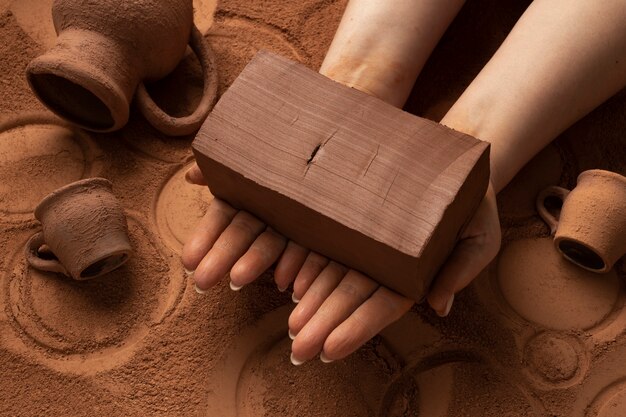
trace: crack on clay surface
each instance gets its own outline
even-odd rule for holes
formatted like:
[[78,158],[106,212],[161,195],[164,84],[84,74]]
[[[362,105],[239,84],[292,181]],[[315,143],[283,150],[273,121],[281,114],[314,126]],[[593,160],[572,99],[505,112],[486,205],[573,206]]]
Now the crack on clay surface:
[[362,175],[364,177],[366,176],[371,166],[376,158],[378,157],[381,145],[379,143],[378,145],[375,152],[372,157],[369,161]]
[[325,147],[335,136],[339,132],[339,128],[337,128],[326,138],[313,149],[310,156],[306,162],[306,167],[304,173],[305,178],[311,166],[314,165],[321,156],[320,151],[322,151]]
[[398,177],[400,173],[400,170],[398,169],[395,174],[390,184],[387,189],[382,202],[381,205],[385,205],[387,202],[389,194],[394,185],[396,180]]
[[322,145],[323,144],[318,144],[313,150],[309,158],[306,163],[308,165],[312,163],[315,157],[320,149]]

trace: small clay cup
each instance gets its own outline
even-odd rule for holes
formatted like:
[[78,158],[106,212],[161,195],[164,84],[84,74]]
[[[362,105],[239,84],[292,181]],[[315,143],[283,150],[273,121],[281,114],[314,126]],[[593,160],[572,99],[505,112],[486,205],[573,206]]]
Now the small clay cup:
[[[553,235],[556,248],[568,260],[590,271],[601,273],[608,272],[613,267],[614,263],[626,253],[626,178],[618,174],[602,170],[588,170],[579,175],[576,188],[571,191],[557,186],[548,187],[537,196],[536,207],[539,214],[549,226]],[[558,219],[548,211],[545,204],[548,198],[556,198],[562,201],[561,211]]]
[[[123,208],[112,192],[112,184],[104,178],[92,178],[74,182],[53,192],[43,199],[35,209],[35,216],[42,224],[43,230],[30,238],[25,247],[26,259],[31,266],[39,270],[62,273],[78,280],[88,280],[105,274],[123,265],[131,257],[132,249],[129,241],[126,219]],[[56,258],[44,257],[41,250],[45,244]]]
[[[27,68],[27,78],[31,88],[39,99],[57,115],[82,128],[98,132],[110,132],[122,128],[128,121],[130,104],[135,96],[140,111],[155,128],[168,135],[184,135],[192,133],[199,128],[214,104],[217,90],[217,77],[214,54],[193,22],[192,0],[55,0],[52,9],[53,22],[58,36],[56,46],[30,63]],[[172,117],[163,112],[148,95],[143,82],[162,79],[177,66],[184,54],[188,43],[197,55],[204,72],[204,92],[198,108],[189,116],[178,118]]]

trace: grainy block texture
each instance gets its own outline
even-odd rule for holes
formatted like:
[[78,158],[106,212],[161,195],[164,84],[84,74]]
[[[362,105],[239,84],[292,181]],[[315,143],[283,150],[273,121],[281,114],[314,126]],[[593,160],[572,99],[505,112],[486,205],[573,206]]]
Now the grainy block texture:
[[299,64],[266,52],[259,52],[219,101],[193,142],[194,154],[213,194],[238,208],[249,211],[294,241],[371,276],[382,284],[416,300],[422,299],[435,274],[454,246],[464,226],[474,212],[485,193],[489,178],[488,144],[430,121],[409,114],[365,93],[343,86]]

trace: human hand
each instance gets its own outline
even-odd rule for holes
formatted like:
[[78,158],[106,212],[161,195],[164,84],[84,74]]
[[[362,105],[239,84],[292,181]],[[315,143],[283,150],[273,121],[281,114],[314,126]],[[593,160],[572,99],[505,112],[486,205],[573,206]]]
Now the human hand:
[[[194,271],[195,290],[202,294],[230,272],[232,290],[238,290],[255,279],[277,261],[274,276],[279,290],[284,292],[292,282],[294,290],[292,299],[299,304],[292,313],[289,320],[289,334],[294,338],[292,363],[299,364],[324,350],[323,361],[328,361],[349,355],[391,323],[398,319],[411,308],[413,301],[379,285],[373,280],[354,270],[349,269],[290,241],[268,228],[259,220],[244,211],[238,211],[220,199],[214,199],[194,233],[183,248],[182,261],[186,269]],[[186,174],[187,181],[194,184],[206,185],[199,168],[195,164]]]
[[[407,312],[412,305],[413,301],[379,285],[370,278],[354,270],[350,270],[315,253],[310,253],[296,277],[284,277],[285,281],[294,280],[294,300],[302,299],[289,317],[289,332],[294,341],[292,345],[292,363],[298,364],[311,359],[319,353],[321,361],[328,362],[347,356]],[[495,193],[491,184],[484,198],[450,256],[440,270],[427,297],[428,303],[439,316],[444,317],[449,314],[455,295],[469,284],[495,257],[500,248],[501,236]]]
[[[275,278],[278,287],[282,292],[293,282],[293,298],[298,304],[289,318],[289,333],[293,340],[291,361],[295,364],[300,364],[318,355],[325,362],[340,359],[350,354],[408,311],[414,302],[380,285],[371,279],[285,239],[248,213],[237,210],[215,198],[193,237],[187,243],[183,251],[183,262],[186,268],[196,271],[193,277],[201,293],[218,282],[230,270],[231,288],[237,290],[254,280],[276,261]],[[427,298],[430,305],[442,317],[449,313],[455,294],[469,284],[474,278],[495,256],[500,246],[500,230],[494,191],[491,186],[450,257],[439,273]],[[195,165],[188,171],[187,178],[189,182],[206,185],[199,170]]]
[[495,191],[490,181],[486,194],[475,213],[462,234],[453,251],[439,271],[427,296],[428,303],[439,316],[447,316],[452,306],[455,294],[470,284],[478,275],[495,257],[500,249],[501,241],[501,233]]
[[[285,291],[291,282],[284,281],[283,277],[295,275],[303,265],[308,251],[292,242],[287,242],[286,238],[277,233],[247,212],[237,210],[225,202],[215,198],[211,203],[205,215],[198,225],[194,234],[188,239],[183,248],[182,261],[185,268],[193,273],[196,291],[202,293],[215,285],[228,274],[231,280],[230,287],[235,291],[252,282],[280,258],[276,268],[275,280],[280,291]],[[187,182],[198,185],[207,185],[198,166],[194,164],[185,175]]]

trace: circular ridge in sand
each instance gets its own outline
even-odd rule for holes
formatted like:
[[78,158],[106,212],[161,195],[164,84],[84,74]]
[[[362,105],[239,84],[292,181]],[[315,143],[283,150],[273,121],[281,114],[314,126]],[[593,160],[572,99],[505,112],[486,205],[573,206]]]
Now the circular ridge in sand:
[[33,356],[44,364],[61,371],[80,373],[90,373],[115,367],[129,359],[136,346],[145,336],[152,326],[160,322],[171,310],[172,290],[175,280],[165,259],[154,242],[154,238],[134,216],[128,216],[129,234],[134,253],[130,260],[123,266],[102,277],[87,281],[76,281],[62,275],[38,271],[26,265],[20,245],[15,252],[12,273],[5,279],[3,304],[15,336],[21,341],[22,351],[28,356]]
[[204,215],[213,197],[206,186],[200,186],[189,184],[184,178],[186,170],[192,165],[189,164],[175,171],[173,175],[167,179],[158,194],[154,209],[156,225],[164,243],[174,252],[180,254],[184,243],[190,235]]
[[[287,305],[270,312],[243,331],[227,350],[227,355],[220,361],[221,365],[213,371],[213,378],[221,382],[209,393],[207,415],[223,415],[242,417],[289,415],[332,415],[353,416],[374,415],[384,394],[384,387],[390,383],[393,374],[400,370],[400,365],[381,341],[369,343],[363,348],[341,361],[325,364],[317,358],[297,367],[289,361],[291,341],[287,337],[287,320],[292,307]],[[306,392],[307,401],[303,401],[302,392]]]
[[542,332],[532,337],[527,343],[524,349],[524,363],[532,375],[540,379],[541,382],[551,385],[561,386],[571,381],[581,374],[581,369],[586,358],[583,358],[581,353],[583,349],[578,341],[569,336],[551,332]]
[[491,417],[508,415],[541,416],[545,414],[541,406],[525,389],[514,382],[516,378],[507,376],[477,358],[473,359],[473,353],[457,351],[441,353],[435,357],[427,359],[415,366],[404,370],[401,377],[388,389],[383,407],[377,414],[381,417],[421,416],[444,417],[465,415],[470,416],[478,415]]
[[94,161],[101,156],[95,144],[86,133],[71,127],[53,116],[44,113],[23,116],[0,124],[0,176],[3,180],[0,184],[0,213],[30,215],[41,199],[54,190],[69,183],[98,174],[101,167]]
[[230,15],[226,16],[218,14],[215,18],[213,27],[208,33],[209,40],[216,53],[220,78],[220,93],[224,92],[227,86],[231,85],[234,80],[257,52],[262,49],[269,50],[294,60],[302,62],[304,58],[303,52],[288,39],[284,32],[273,26],[248,17],[243,15]]
[[547,328],[559,330],[589,329],[599,324],[613,309],[619,296],[620,286],[617,274],[613,270],[606,274],[596,274],[578,267],[564,259],[556,250],[550,237],[538,239],[525,239],[512,242],[502,250],[497,266],[497,283],[504,298],[511,307],[524,319]]
[[623,417],[626,409],[626,380],[623,379],[609,386],[601,391],[588,408],[586,413],[586,417]]

